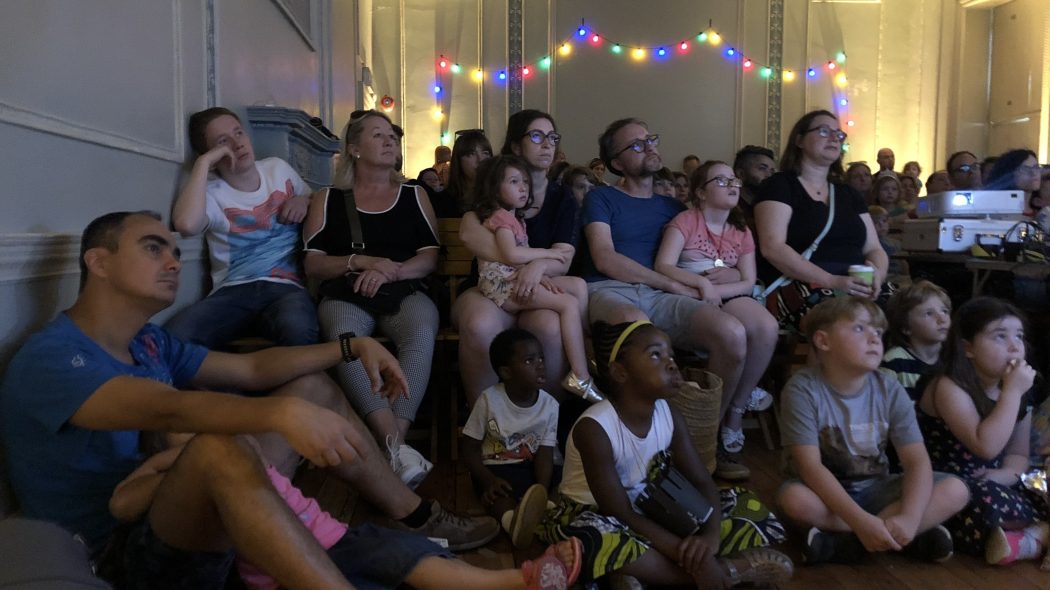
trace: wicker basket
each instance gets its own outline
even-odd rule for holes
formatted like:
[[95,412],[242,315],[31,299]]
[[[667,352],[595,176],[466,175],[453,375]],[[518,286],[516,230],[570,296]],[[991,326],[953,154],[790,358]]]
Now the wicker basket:
[[723,383],[720,377],[703,369],[688,368],[683,371],[686,380],[679,390],[678,394],[667,401],[682,415],[686,423],[690,437],[700,457],[710,472],[714,471],[716,464],[716,452],[718,440],[720,409]]

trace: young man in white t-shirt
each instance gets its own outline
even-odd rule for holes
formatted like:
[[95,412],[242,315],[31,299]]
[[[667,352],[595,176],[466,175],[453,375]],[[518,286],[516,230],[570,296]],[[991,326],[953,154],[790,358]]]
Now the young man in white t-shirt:
[[252,143],[237,114],[218,106],[191,115],[189,123],[190,142],[197,155],[190,178],[175,201],[172,214],[173,227],[185,237],[205,232],[209,250],[213,291],[203,300],[184,309],[167,323],[166,328],[178,337],[211,348],[220,347],[257,325],[262,334],[282,345],[304,345],[318,342],[316,307],[304,287],[299,267],[300,225],[307,211],[310,189],[288,163],[276,157],[256,161]]

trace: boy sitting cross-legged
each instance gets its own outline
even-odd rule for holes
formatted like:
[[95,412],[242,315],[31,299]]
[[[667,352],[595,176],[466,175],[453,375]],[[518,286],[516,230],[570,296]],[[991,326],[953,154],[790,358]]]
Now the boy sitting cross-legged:
[[515,328],[499,333],[490,346],[490,361],[501,382],[483,391],[476,402],[464,428],[464,455],[478,496],[511,537],[514,547],[523,548],[532,544],[534,532],[547,506],[547,495],[554,472],[553,457],[558,421],[558,402],[541,388],[545,382],[544,357],[539,341],[531,332]]
[[[788,453],[794,478],[783,484],[777,495],[785,516],[808,530],[804,555],[808,563],[857,560],[867,552],[898,551],[933,561],[944,561],[953,554],[951,535],[939,524],[966,506],[969,495],[966,486],[957,477],[932,472],[912,405],[902,386],[892,377],[877,370],[883,355],[882,333],[887,323],[882,312],[872,301],[856,297],[839,297],[822,302],[807,314],[803,326],[816,354],[817,365],[800,370],[785,386],[782,399],[782,441]],[[901,474],[889,474],[886,446],[891,441],[899,456],[903,470]]]

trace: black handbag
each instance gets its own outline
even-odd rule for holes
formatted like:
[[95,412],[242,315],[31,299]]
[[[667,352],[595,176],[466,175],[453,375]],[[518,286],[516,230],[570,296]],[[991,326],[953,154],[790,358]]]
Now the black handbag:
[[[373,297],[367,297],[353,290],[354,285],[361,272],[351,272],[339,278],[329,280],[322,287],[321,291],[323,295],[348,302],[374,315],[389,315],[398,313],[404,299],[419,290],[422,283],[418,280],[407,280],[387,282],[381,285]],[[365,255],[366,245],[363,240],[363,231],[352,189],[343,190],[344,206],[350,228],[351,250],[353,255]]]
[[710,517],[714,509],[706,498],[674,467],[670,466],[667,471],[655,481],[649,482],[635,500],[635,504],[643,514],[667,530],[682,538],[695,534]]

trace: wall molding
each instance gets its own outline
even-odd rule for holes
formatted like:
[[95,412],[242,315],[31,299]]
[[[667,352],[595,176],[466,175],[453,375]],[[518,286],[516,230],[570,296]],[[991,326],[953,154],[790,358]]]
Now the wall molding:
[[171,0],[172,21],[174,78],[173,82],[174,100],[173,108],[174,146],[160,145],[104,129],[97,128],[69,119],[0,100],[0,122],[6,123],[76,140],[167,161],[182,163],[185,159],[183,97],[182,35],[183,31],[179,0]]
[[[24,234],[0,234],[0,285],[27,283],[42,280],[51,280],[66,276],[79,274],[79,258],[80,236],[76,234],[57,234],[28,233]],[[182,253],[182,263],[199,261],[206,258],[203,238],[199,236],[185,238],[177,236],[177,243]]]

